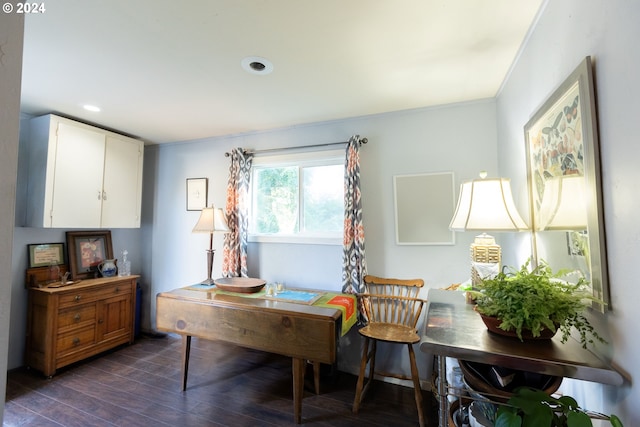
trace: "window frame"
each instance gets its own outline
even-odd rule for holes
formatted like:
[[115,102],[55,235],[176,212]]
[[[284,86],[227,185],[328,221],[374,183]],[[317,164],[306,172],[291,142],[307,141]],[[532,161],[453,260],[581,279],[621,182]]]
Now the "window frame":
[[[266,234],[256,233],[251,230],[254,217],[255,202],[254,191],[254,174],[256,170],[261,169],[292,166],[297,166],[300,170],[307,167],[341,165],[344,173],[345,161],[345,150],[333,150],[309,151],[285,154],[255,155],[252,162],[251,176],[249,194],[249,227],[248,242],[267,243],[312,244],[335,245],[342,245],[342,232],[329,234],[329,235],[305,232],[290,234]],[[303,198],[303,176],[301,172],[298,177],[299,193],[298,197],[300,206],[298,214],[299,224],[302,224],[302,219],[304,215]],[[343,187],[343,199],[344,197],[344,185]]]

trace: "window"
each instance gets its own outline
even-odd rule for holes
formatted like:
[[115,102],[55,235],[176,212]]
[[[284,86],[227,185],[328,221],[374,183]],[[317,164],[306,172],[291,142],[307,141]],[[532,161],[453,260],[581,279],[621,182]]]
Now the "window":
[[276,156],[256,156],[253,161],[251,183],[251,197],[249,231],[249,240],[263,242],[341,244],[344,215],[344,151],[333,151],[309,152]]

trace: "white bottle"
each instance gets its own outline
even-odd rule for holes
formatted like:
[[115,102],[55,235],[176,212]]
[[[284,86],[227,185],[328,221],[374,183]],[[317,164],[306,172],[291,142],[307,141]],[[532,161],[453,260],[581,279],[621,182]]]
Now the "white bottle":
[[131,265],[130,261],[127,260],[128,251],[125,249],[122,253],[123,257],[119,267],[118,270],[118,275],[121,276],[130,276],[131,274]]

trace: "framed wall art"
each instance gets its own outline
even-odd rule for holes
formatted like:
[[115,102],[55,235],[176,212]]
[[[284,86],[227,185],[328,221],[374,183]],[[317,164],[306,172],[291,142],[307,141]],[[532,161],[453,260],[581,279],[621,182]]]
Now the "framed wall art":
[[108,259],[113,259],[113,252],[111,236],[111,231],[100,230],[98,231],[72,231],[66,232],[67,244],[69,255],[69,263],[72,280],[91,278],[95,277],[98,270],[98,265]]
[[455,232],[449,229],[449,224],[454,213],[455,205],[455,197],[454,176],[453,172],[444,172],[407,175],[397,175],[393,177],[394,189],[394,201],[396,225],[396,245],[455,245]]
[[[599,150],[596,113],[595,94],[591,57],[586,57],[564,82],[558,87],[531,118],[524,128],[526,143],[527,169],[532,227],[532,252],[534,265],[543,260],[556,270],[569,269],[578,273],[589,282],[595,297],[606,304],[594,303],[594,308],[604,312],[609,302]],[[567,251],[567,238],[571,238],[571,250]]]
[[208,178],[188,178],[186,181],[186,207],[187,211],[199,211],[207,206],[208,184]]
[[64,243],[49,243],[45,244],[28,244],[29,268],[33,268],[40,267],[65,264],[65,252]]

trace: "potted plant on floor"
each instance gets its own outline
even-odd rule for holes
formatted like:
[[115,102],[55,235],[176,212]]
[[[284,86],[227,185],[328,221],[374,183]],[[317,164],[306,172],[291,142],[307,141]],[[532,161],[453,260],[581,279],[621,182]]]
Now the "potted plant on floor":
[[590,292],[586,282],[582,277],[575,283],[559,279],[566,276],[566,271],[553,272],[549,265],[542,261],[534,270],[529,271],[529,260],[518,270],[512,269],[506,273],[502,272],[492,279],[483,280],[472,293],[476,301],[475,309],[482,317],[489,330],[500,334],[518,337],[521,341],[526,338],[531,339],[551,338],[559,329],[562,333],[562,343],[566,342],[573,327],[577,330],[580,336],[580,342],[584,348],[596,341],[607,342],[597,333],[584,315],[584,311],[595,299]]
[[519,427],[523,426],[548,427],[592,427],[592,417],[597,419],[608,420],[613,427],[623,427],[621,420],[615,415],[606,415],[594,413],[580,408],[575,399],[569,396],[555,398],[540,390],[528,387],[521,387],[516,390],[506,405],[502,406],[498,409],[494,427]]

